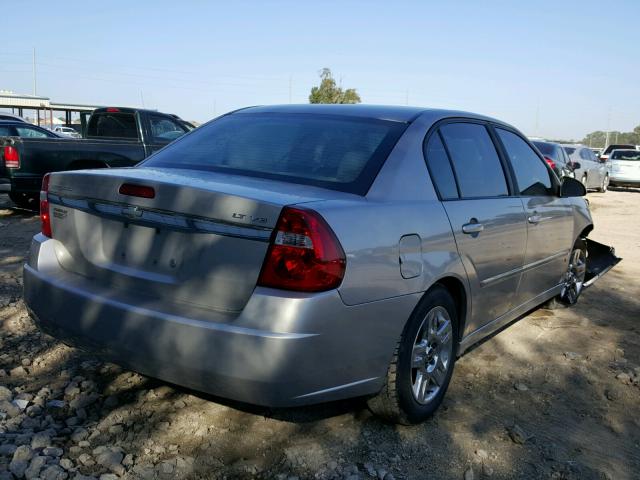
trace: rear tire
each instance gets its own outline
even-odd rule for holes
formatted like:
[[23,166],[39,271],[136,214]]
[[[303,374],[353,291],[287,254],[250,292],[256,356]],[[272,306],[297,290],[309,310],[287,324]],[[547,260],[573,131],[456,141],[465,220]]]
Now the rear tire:
[[583,174],[580,181],[584,186],[586,190],[587,188],[588,177],[587,174]]
[[563,276],[564,285],[561,293],[547,302],[545,308],[553,310],[570,307],[576,304],[582,291],[582,287],[586,273],[587,252],[586,243],[586,239],[580,238],[575,243],[569,258],[569,262],[567,270]]
[[456,306],[452,297],[444,287],[438,285],[432,288],[422,299],[410,317],[398,342],[388,369],[385,385],[379,393],[368,401],[368,406],[373,413],[391,422],[408,425],[422,422],[432,415],[442,402],[452,375],[456,356],[458,333],[458,322]]
[[8,194],[13,203],[17,206],[21,208],[30,210],[34,211],[38,210],[39,204],[37,195],[31,194],[19,193],[12,192]]

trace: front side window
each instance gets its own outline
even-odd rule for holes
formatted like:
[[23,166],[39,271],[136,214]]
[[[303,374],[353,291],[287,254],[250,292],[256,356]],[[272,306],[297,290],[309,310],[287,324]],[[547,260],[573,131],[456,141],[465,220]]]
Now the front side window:
[[138,133],[136,120],[134,113],[112,112],[104,112],[102,113],[96,113],[91,115],[87,129],[87,137],[100,137],[111,138],[134,139],[138,139]]
[[509,195],[506,179],[503,168],[494,145],[485,126],[480,124],[470,123],[450,123],[442,126],[440,130],[452,161],[462,198],[493,197]]
[[455,179],[449,159],[442,142],[439,133],[435,132],[430,138],[426,146],[425,151],[429,172],[434,183],[442,200],[458,199],[458,194]]
[[498,128],[496,130],[509,158],[514,171],[520,194],[526,196],[536,196],[553,195],[553,184],[551,178],[551,172],[540,157],[535,152],[521,137],[512,132]]
[[38,130],[34,128],[26,127],[16,127],[15,128],[19,137],[28,138],[48,138],[50,135],[42,131]]
[[154,142],[161,143],[167,143],[176,139],[188,131],[187,128],[176,121],[170,118],[158,115],[150,115],[149,119],[150,123],[151,133]]
[[396,142],[407,127],[406,123],[392,121],[342,116],[306,114],[258,113],[238,113],[222,117],[197,129],[163,149],[141,165],[145,167],[177,168],[235,174],[310,185],[364,195]]

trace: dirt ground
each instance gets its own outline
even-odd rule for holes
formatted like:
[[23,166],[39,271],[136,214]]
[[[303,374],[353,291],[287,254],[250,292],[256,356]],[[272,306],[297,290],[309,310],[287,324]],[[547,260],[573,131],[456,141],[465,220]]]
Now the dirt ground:
[[40,334],[30,321],[21,298],[21,268],[32,235],[39,229],[37,216],[11,208],[7,197],[0,194],[0,480],[17,477],[54,479],[75,478],[244,478],[453,479],[640,479],[640,189],[589,194],[596,226],[592,238],[615,247],[623,261],[585,293],[575,308],[557,311],[537,310],[459,360],[443,407],[425,424],[413,427],[388,425],[371,416],[361,399],[290,410],[271,410],[233,403],[171,386],[123,370]]

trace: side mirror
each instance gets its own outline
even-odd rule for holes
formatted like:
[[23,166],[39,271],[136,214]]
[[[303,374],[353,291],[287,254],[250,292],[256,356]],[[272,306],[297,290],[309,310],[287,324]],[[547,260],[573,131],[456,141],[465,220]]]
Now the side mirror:
[[585,196],[587,193],[585,186],[579,181],[573,178],[569,177],[564,177],[562,183],[560,187],[560,197],[564,198],[573,197]]
[[581,164],[578,162],[572,162],[569,164],[572,170],[580,169],[581,168]]

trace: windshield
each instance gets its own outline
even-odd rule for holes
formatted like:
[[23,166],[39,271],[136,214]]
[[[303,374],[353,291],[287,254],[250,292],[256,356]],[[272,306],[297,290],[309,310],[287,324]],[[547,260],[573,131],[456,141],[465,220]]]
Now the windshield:
[[367,191],[387,156],[406,127],[405,123],[365,118],[312,114],[238,113],[222,117],[191,132],[148,159],[142,165],[148,167],[163,167],[213,171],[306,184],[364,195]]
[[639,161],[640,161],[640,151],[632,150],[614,150],[611,155],[611,160]]

